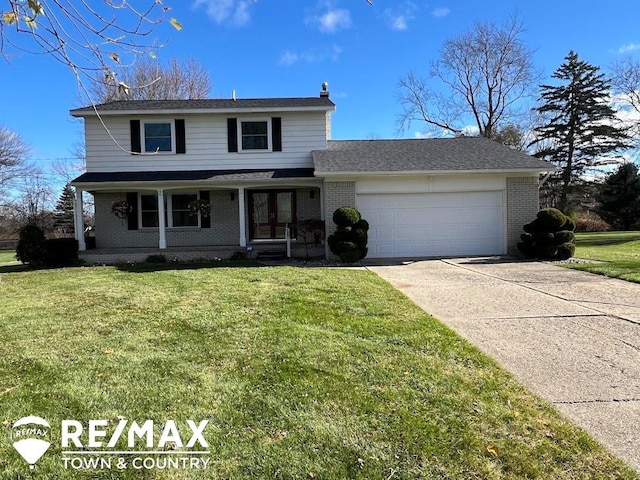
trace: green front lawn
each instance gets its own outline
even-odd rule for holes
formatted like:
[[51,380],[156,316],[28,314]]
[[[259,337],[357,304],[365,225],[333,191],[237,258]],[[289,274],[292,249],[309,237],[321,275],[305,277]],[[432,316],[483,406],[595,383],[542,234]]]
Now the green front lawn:
[[16,262],[15,254],[15,250],[0,250],[0,265],[10,263]]
[[[0,274],[0,421],[5,431],[0,435],[0,470],[4,478],[29,478],[29,468],[7,442],[9,425],[25,415],[39,415],[55,426],[53,446],[36,465],[37,478],[81,478],[386,479],[514,479],[521,478],[572,479],[639,478],[587,435],[559,416],[550,406],[528,393],[494,362],[417,307],[374,274],[360,270],[278,267],[172,269],[120,270],[110,267],[81,268]],[[205,432],[211,453],[207,471],[172,470],[77,472],[63,469],[60,443],[54,437],[62,420],[108,419],[114,426],[118,418],[134,421],[211,420]]]
[[582,233],[576,234],[576,247],[575,257],[594,260],[602,263],[574,264],[566,265],[572,268],[640,283],[640,232],[614,232]]

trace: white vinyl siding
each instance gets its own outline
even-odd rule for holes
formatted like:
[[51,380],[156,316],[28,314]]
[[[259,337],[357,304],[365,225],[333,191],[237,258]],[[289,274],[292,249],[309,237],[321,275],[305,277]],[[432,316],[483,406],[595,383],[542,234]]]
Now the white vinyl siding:
[[[85,119],[85,135],[88,172],[163,171],[214,169],[291,168],[313,168],[313,163],[310,151],[325,149],[327,144],[326,133],[326,112],[295,112],[278,114],[282,119],[282,152],[264,152],[254,151],[249,155],[240,155],[228,152],[227,135],[227,115],[182,115],[176,114],[176,118],[184,118],[187,153],[178,157],[171,155],[132,155],[128,153],[130,148],[130,117],[120,117],[104,116],[103,119],[109,131],[119,145],[115,144],[96,118],[89,117]],[[142,121],[166,121],[166,115],[162,117],[145,116]],[[242,115],[242,120],[250,120],[252,116]],[[257,119],[265,119],[263,114],[253,117]]]

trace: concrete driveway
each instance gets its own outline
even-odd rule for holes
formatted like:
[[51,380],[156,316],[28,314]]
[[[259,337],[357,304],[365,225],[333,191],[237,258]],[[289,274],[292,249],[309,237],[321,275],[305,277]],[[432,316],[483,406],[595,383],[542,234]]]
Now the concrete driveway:
[[370,261],[367,267],[392,284],[430,314],[442,321],[496,360],[532,391],[549,401],[559,410],[640,472],[640,285],[536,262],[521,262],[498,258],[468,258],[464,259],[432,260],[382,265]]

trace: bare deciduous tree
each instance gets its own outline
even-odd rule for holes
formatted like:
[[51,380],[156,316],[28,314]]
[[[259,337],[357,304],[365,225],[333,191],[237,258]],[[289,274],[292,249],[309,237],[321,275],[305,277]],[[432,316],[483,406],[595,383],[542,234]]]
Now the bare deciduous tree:
[[116,74],[119,83],[127,86],[126,90],[105,82],[94,83],[94,95],[97,100],[102,103],[114,100],[159,100],[198,99],[207,98],[211,88],[210,78],[207,68],[196,60],[190,58],[180,61],[173,57],[166,66],[159,63],[157,59],[142,58],[133,64],[120,68]]
[[630,57],[627,57],[613,63],[610,68],[611,74],[610,79],[615,102],[619,108],[620,114],[629,125],[633,137],[637,139],[640,135],[640,60],[636,60]]
[[[46,54],[70,68],[76,76],[80,84],[88,77],[93,81],[99,80],[118,84],[112,72],[114,66],[128,63],[141,54],[153,54],[159,46],[150,36],[155,26],[163,22],[170,7],[157,0],[146,0],[137,5],[122,0],[116,1],[94,2],[67,0],[8,0],[8,10],[0,11],[0,54],[6,58],[15,53]],[[168,21],[178,30],[183,28],[174,17]],[[141,3],[147,4],[138,8]]]
[[520,38],[524,30],[523,22],[514,15],[502,24],[486,23],[477,24],[465,32],[446,41],[442,47],[439,58],[431,65],[429,79],[424,79],[413,73],[408,74],[399,81],[399,100],[404,110],[398,120],[399,131],[405,129],[414,121],[425,122],[432,130],[458,134],[472,121],[482,137],[493,138],[501,126],[510,123],[517,124],[516,117],[524,111],[522,103],[525,98],[532,96],[539,76],[533,64],[532,51]]
[[27,157],[30,152],[30,148],[20,135],[0,125],[0,192],[7,187],[9,183],[28,174],[30,168],[27,162]]

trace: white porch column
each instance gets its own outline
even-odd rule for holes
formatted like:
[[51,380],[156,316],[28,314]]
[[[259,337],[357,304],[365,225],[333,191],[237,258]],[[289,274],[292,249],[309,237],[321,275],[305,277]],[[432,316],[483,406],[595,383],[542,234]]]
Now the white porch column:
[[86,246],[84,232],[84,223],[83,200],[83,191],[76,186],[75,196],[74,211],[74,227],[75,237],[78,242],[78,247],[79,251],[86,251]]
[[240,234],[239,237],[240,246],[246,247],[247,242],[246,237],[246,223],[245,200],[245,188],[238,188],[239,218],[239,230]]
[[166,234],[165,211],[164,196],[164,192],[161,188],[157,190],[158,208],[158,216],[159,226],[158,224],[159,232],[159,249],[167,249]]

